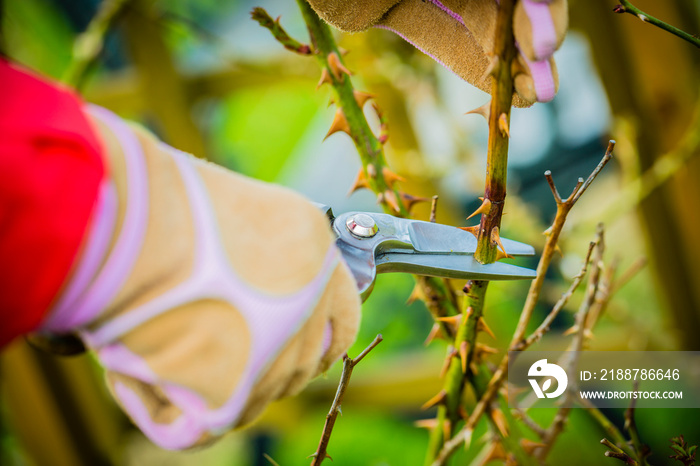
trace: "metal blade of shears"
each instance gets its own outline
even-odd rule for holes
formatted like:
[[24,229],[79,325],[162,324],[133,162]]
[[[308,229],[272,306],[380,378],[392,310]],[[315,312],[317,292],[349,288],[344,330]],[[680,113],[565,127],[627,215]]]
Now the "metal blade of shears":
[[[350,212],[334,217],[330,207],[318,205],[321,210],[328,215],[337,238],[336,244],[355,277],[359,292],[364,300],[371,293],[377,273],[399,272],[459,279],[502,280],[533,279],[536,274],[534,270],[500,262],[489,264],[480,264],[473,256],[478,243],[472,234],[455,227],[416,220],[398,218],[387,214],[363,212]],[[507,253],[514,256],[533,255],[535,251],[532,246],[519,242],[500,238]]]

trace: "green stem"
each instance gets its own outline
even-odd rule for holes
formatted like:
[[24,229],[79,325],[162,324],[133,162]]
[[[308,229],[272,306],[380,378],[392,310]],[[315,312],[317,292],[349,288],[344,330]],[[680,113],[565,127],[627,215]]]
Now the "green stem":
[[443,384],[443,389],[446,394],[445,402],[438,407],[437,422],[436,426],[431,432],[425,460],[426,465],[432,464],[442,448],[445,441],[452,437],[461,418],[459,409],[473,354],[473,347],[478,331],[478,323],[483,313],[483,303],[488,285],[488,281],[477,281],[468,286],[467,299],[471,304],[462,314],[462,322],[457,331],[454,344],[459,353],[452,359]]
[[[494,50],[492,97],[490,108],[487,166],[484,200],[489,206],[488,211],[482,214],[475,257],[478,261],[485,264],[495,262],[498,257],[497,241],[506,194],[507,166],[510,112],[512,103],[513,83],[511,72],[511,63],[516,55],[512,26],[515,0],[503,0],[499,3]],[[452,436],[456,423],[459,419],[459,406],[466,381],[470,373],[469,368],[474,355],[479,320],[483,317],[484,303],[488,282],[484,281],[472,281],[468,287],[463,323],[455,338],[454,348],[466,350],[463,360],[456,358],[452,361],[443,387],[447,395],[445,405],[438,410],[438,422],[436,428],[432,430],[425,464],[431,464],[437,457],[445,443],[444,430]],[[443,428],[444,422],[448,422],[448,429]]]
[[309,46],[301,43],[289,36],[279,23],[279,16],[275,21],[262,7],[255,7],[251,12],[252,19],[256,21],[271,32],[277,41],[281,43],[287,50],[303,55],[311,55],[311,50]]
[[100,54],[103,48],[105,37],[110,28],[131,0],[106,0],[101,3],[99,10],[95,16],[90,22],[86,30],[77,37],[74,43],[73,50],[73,59],[69,67],[64,74],[62,81],[67,84],[79,90],[83,83],[87,72]]
[[409,216],[408,211],[401,199],[401,194],[392,181],[385,178],[384,168],[388,169],[384,155],[382,142],[373,133],[356,98],[356,94],[348,74],[333,69],[331,61],[331,54],[342,66],[342,57],[328,25],[322,21],[305,0],[297,0],[308,29],[311,39],[313,52],[319,64],[333,87],[335,95],[335,102],[347,122],[348,130],[347,132],[352,139],[360,156],[365,177],[371,190],[380,195],[384,209],[389,213],[402,216]]
[[616,6],[613,11],[616,13],[629,13],[640,19],[641,21],[649,23],[687,41],[695,46],[700,48],[700,39],[695,35],[690,34],[682,30],[660,20],[644,12],[626,0],[620,0],[621,4]]

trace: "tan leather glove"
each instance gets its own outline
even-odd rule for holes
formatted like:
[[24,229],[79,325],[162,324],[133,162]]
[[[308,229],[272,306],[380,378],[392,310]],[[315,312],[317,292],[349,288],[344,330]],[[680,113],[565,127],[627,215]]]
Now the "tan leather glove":
[[93,106],[88,112],[108,152],[112,175],[103,185],[99,204],[78,264],[42,329],[46,333],[78,332],[106,369],[107,381],[117,401],[136,424],[153,442],[167,449],[181,449],[201,444],[256,417],[268,402],[299,391],[310,378],[325,370],[353,343],[359,322],[360,303],[354,279],[337,251],[326,217],[302,196],[283,188],[252,180],[170,148],[145,131],[128,125],[106,110]]
[[[308,0],[320,17],[341,30],[352,32],[361,31],[373,26],[393,31],[470,83],[490,93],[490,80],[485,78],[494,41],[497,4],[496,0]],[[514,34],[520,53],[513,65],[515,88],[519,97],[513,101],[516,106],[526,106],[538,101],[548,101],[554,98],[558,87],[558,77],[552,54],[562,43],[568,24],[567,0],[519,0],[514,15]]]

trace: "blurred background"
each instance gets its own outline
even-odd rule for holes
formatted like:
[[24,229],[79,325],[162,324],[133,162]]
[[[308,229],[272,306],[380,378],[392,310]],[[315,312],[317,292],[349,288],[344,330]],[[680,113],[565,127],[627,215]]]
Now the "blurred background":
[[[618,140],[614,159],[572,212],[533,323],[537,326],[578,271],[598,221],[607,225],[607,261],[618,260],[620,272],[644,256],[650,263],[613,298],[589,346],[595,350],[700,350],[700,178],[698,106],[700,50],[629,15],[614,15],[615,0],[570,0],[571,32],[556,55],[561,85],[555,101],[512,112],[508,199],[502,235],[540,247],[556,207],[542,172],[549,168],[564,194],[597,165],[609,138]],[[320,72],[314,59],[286,52],[248,13],[261,5],[300,41],[309,39],[296,3],[290,0],[183,0],[177,1],[129,0],[106,34],[105,49],[78,86],[84,98],[147,126],[169,144],[256,178],[289,186],[339,212],[352,209],[380,211],[371,192],[346,195],[361,164],[350,139],[339,132],[322,143],[335,109],[329,107],[330,88],[315,89]],[[165,452],[150,444],[115,407],[102,383],[100,370],[89,355],[61,359],[38,351],[19,340],[3,352],[0,361],[0,465],[190,465],[267,465],[266,454],[282,465],[303,464],[316,447],[339,378],[339,364],[296,397],[274,403],[254,426],[230,434],[212,448],[190,452]],[[462,227],[483,191],[487,126],[481,117],[464,113],[485,103],[489,98],[386,30],[372,30],[362,34],[337,35],[356,88],[373,93],[389,121],[390,135],[386,150],[390,166],[406,179],[402,190],[420,196],[440,195],[437,221]],[[385,340],[355,371],[328,451],[338,465],[411,465],[423,462],[428,436],[412,422],[435,415],[419,407],[442,387],[439,375],[445,353],[443,342],[423,345],[433,321],[422,302],[406,303],[414,284],[411,276],[383,275],[364,306],[361,333],[349,355],[356,355],[380,332]],[[60,80],[70,67],[74,41],[102,6],[100,0],[4,0],[0,2],[0,43],[5,55],[43,75]],[[683,434],[690,444],[700,443],[699,410],[637,410],[637,424],[643,441],[652,447],[652,464],[670,464],[669,438]],[[581,410],[576,410],[549,458],[551,464],[603,464],[602,430]],[[502,351],[509,341],[527,292],[528,283],[492,283],[484,313],[497,338],[481,340]],[[699,2],[692,0],[637,0],[637,7],[690,33],[699,32]],[[570,340],[561,333],[572,325],[576,296],[537,349],[563,349]],[[533,418],[550,421],[554,412],[532,409]],[[609,410],[605,413],[622,428],[622,411]],[[428,219],[428,205],[414,209],[416,218]],[[465,465],[475,454],[462,452],[458,462]],[[536,259],[518,264],[534,267]]]

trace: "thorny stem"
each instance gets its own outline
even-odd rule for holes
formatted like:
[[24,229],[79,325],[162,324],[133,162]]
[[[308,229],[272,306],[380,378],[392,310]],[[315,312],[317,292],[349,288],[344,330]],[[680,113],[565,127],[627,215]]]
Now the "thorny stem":
[[[568,214],[582,194],[594,180],[606,164],[611,160],[615,142],[611,140],[605,154],[598,165],[585,182],[581,178],[570,196],[564,201],[559,195],[553,182],[550,182],[557,206],[557,212],[553,225],[546,231],[547,239],[537,267],[537,275],[531,285],[518,325],[511,341],[510,348],[514,348],[518,346],[525,335],[527,327],[537,302],[544,282],[544,278],[557,248],[557,243]],[[496,395],[507,375],[509,356],[505,354],[492,377],[485,392],[477,404],[462,428],[452,439],[446,442],[436,459],[433,465],[442,465],[465,441],[470,439],[476,425]],[[545,173],[546,178],[551,178],[551,171]]]
[[98,11],[96,15],[90,22],[86,30],[77,37],[74,43],[73,50],[73,59],[69,67],[64,74],[62,81],[76,89],[80,89],[88,71],[98,57],[102,50],[106,34],[131,0],[106,0],[101,3]]
[[621,4],[617,5],[613,10],[616,13],[629,13],[640,19],[641,21],[649,23],[681,38],[700,48],[700,39],[695,35],[690,34],[680,29],[666,23],[654,17],[649,15],[636,7],[627,0],[620,0]]
[[[511,63],[516,54],[512,25],[515,0],[502,0],[499,4],[496,25],[492,73],[493,77],[491,90],[492,98],[490,107],[486,181],[485,184],[484,205],[490,206],[481,216],[477,248],[474,255],[477,261],[485,264],[495,262],[498,257],[497,241],[506,194],[507,165],[510,117],[513,89],[513,80],[511,74]],[[474,281],[467,285],[466,304],[461,324],[453,345],[462,354],[452,360],[443,388],[447,395],[445,404],[439,407],[436,426],[431,432],[425,464],[444,464],[448,456],[439,457],[447,440],[444,435],[451,437],[459,417],[459,406],[474,354],[479,321],[482,319],[484,302],[488,281]],[[443,428],[446,422],[448,428]]]
[[328,445],[335,422],[340,411],[341,404],[351,376],[354,368],[369,352],[383,340],[381,334],[376,336],[370,345],[366,348],[354,359],[350,358],[346,353],[343,357],[343,367],[337,391],[329,412],[326,417],[320,441],[316,452],[311,455],[312,459],[311,466],[317,466],[321,464],[325,458],[330,458],[327,452]]
[[[376,137],[370,128],[362,109],[349,75],[341,70],[336,75],[331,62],[331,54],[342,66],[342,57],[329,28],[317,15],[305,0],[297,0],[309,32],[312,44],[312,51],[323,71],[321,84],[326,81],[333,87],[338,111],[347,123],[347,133],[352,139],[360,156],[362,166],[360,174],[365,181],[365,186],[376,193],[385,213],[406,217],[410,215],[410,204],[422,199],[408,196],[400,192],[396,186],[395,181],[388,176],[396,176],[388,170],[383,148],[383,144],[388,136],[386,122],[377,105],[373,106],[380,119],[380,136]],[[455,296],[445,281],[434,277],[416,277],[421,296],[434,318],[444,317],[457,314],[458,310]],[[438,323],[445,334],[449,335],[449,328],[442,323]],[[354,190],[361,186],[353,186]]]
[[[383,206],[389,213],[402,216],[408,216],[408,211],[401,199],[401,194],[392,180],[388,180],[385,174],[386,162],[383,150],[383,145],[379,138],[375,136],[370,127],[358,102],[350,77],[342,63],[342,57],[328,25],[321,20],[305,0],[297,0],[309,32],[312,44],[312,51],[323,71],[323,80],[319,83],[328,82],[332,85],[338,110],[337,118],[344,118],[347,123],[347,129],[343,129],[352,139],[360,156],[362,163],[365,179],[371,190],[380,195]],[[338,64],[344,67],[339,69]]]

